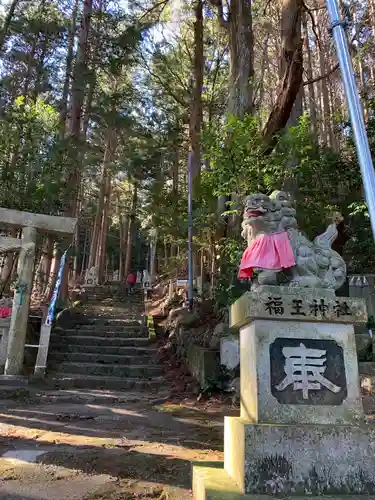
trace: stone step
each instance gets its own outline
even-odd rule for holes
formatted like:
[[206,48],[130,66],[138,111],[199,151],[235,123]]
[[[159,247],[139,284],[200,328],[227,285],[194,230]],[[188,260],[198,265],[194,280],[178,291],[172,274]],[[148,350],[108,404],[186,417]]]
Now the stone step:
[[104,314],[100,314],[96,311],[92,312],[88,311],[83,314],[83,318],[87,319],[87,321],[81,322],[87,324],[93,324],[97,323],[102,324],[112,324],[112,322],[119,324],[124,323],[132,324],[139,323],[141,318],[143,317],[143,314],[136,311],[125,311],[117,314],[121,317],[119,318],[114,318],[114,316],[108,313]]
[[22,376],[4,375],[0,375],[0,386],[5,387],[3,386],[8,386],[13,388],[16,387],[27,387],[29,382],[28,377]]
[[86,298],[87,297],[95,297],[112,298],[116,298],[116,299],[120,296],[129,301],[136,300],[144,301],[144,294],[140,293],[135,293],[128,295],[126,293],[124,289],[120,290],[114,290],[105,292],[105,291],[100,292],[90,291],[85,293]]
[[[157,351],[155,347],[135,347],[133,346],[125,347],[102,345],[92,345],[68,344],[64,344],[63,353],[81,353],[98,354],[109,355],[132,356],[154,356]],[[61,344],[56,343],[54,349],[61,352]]]
[[135,323],[136,322],[132,323],[120,325],[107,325],[98,323],[75,325],[74,328],[76,330],[78,329],[82,331],[93,331],[91,330],[99,331],[122,332],[134,330],[132,331],[139,331],[142,326],[139,322]]
[[87,363],[118,365],[123,365],[127,366],[132,365],[149,365],[153,363],[153,358],[152,354],[134,355],[128,355],[93,353],[88,352],[82,353],[84,352],[79,353],[59,352],[52,351],[49,355],[48,359],[50,364],[58,362]]
[[150,344],[150,340],[146,337],[129,338],[115,337],[96,336],[80,335],[76,335],[72,334],[74,335],[51,336],[51,346],[57,346],[63,350],[65,344],[74,344],[88,346],[107,346],[128,347],[132,346],[135,347],[139,347],[146,346]]
[[82,336],[110,337],[115,338],[134,338],[147,337],[148,333],[146,328],[136,330],[132,329],[124,329],[121,331],[114,331],[102,329],[82,330],[78,328],[76,329],[67,329],[60,333],[61,332],[52,333],[51,337],[58,339],[62,336],[71,336],[75,335]]
[[238,500],[242,499],[251,500],[252,497],[242,494],[239,487],[233,478],[225,471],[222,463],[203,462],[193,464],[192,479],[194,500]]
[[11,399],[11,400],[29,397],[30,393],[30,389],[27,387],[11,386],[9,385],[2,387],[0,383],[0,400],[7,399]]
[[360,362],[359,365],[359,371],[360,375],[375,376],[375,362]]
[[87,375],[94,375],[114,377],[146,378],[150,379],[156,376],[161,376],[164,371],[163,367],[155,365],[106,365],[95,363],[81,363],[63,362],[61,363],[51,363],[50,365],[51,369],[60,371],[64,373]]
[[135,298],[129,300],[129,298],[125,296],[115,296],[113,300],[118,303],[123,304],[132,304],[132,307],[137,307],[138,304],[142,311],[143,309],[144,311],[144,303],[143,299],[139,299]]
[[100,326],[126,327],[139,326],[141,323],[141,321],[134,319],[121,318],[101,317],[91,317],[87,315],[88,320],[86,324],[81,326],[90,326],[94,325],[100,327]]
[[80,376],[76,374],[56,372],[54,373],[49,372],[48,383],[59,389],[69,389],[73,388],[84,389],[92,389],[101,390],[99,389],[126,391],[126,390],[145,391],[157,391],[165,385],[164,377],[156,377],[151,380],[147,380],[136,378],[105,377],[97,376]]
[[120,294],[114,295],[109,296],[105,294],[101,295],[86,295],[85,298],[87,302],[102,302],[106,300],[111,300],[114,302],[119,302],[122,304],[129,304],[143,306],[144,308],[144,302],[142,297],[133,296],[131,297],[124,296]]

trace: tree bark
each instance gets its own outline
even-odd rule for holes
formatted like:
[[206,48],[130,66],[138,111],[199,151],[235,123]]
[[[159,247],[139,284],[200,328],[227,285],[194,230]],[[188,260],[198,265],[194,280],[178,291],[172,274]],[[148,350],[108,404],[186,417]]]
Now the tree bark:
[[20,2],[20,0],[13,0],[10,5],[9,9],[6,15],[4,22],[4,24],[0,32],[0,54],[1,52],[5,42],[12,19],[15,13],[17,7]]
[[80,273],[81,279],[84,275],[84,272],[87,267],[86,265],[87,257],[88,241],[89,243],[90,237],[89,239],[90,233],[89,228],[86,227],[85,229],[85,233],[84,246],[81,264]]
[[[309,81],[313,79],[312,59],[310,45],[309,41],[307,19],[305,12],[302,17],[303,29],[304,33],[305,51],[307,56],[306,61],[307,61],[306,70],[307,80]],[[316,137],[317,131],[317,122],[316,109],[315,94],[314,83],[308,84],[308,103],[310,116],[311,128],[312,132]]]
[[303,62],[302,49],[303,41],[301,37],[301,21],[303,4],[303,0],[282,0],[282,12],[281,27],[282,49],[281,60],[282,79],[276,102],[270,114],[267,122],[263,130],[263,135],[265,139],[265,154],[269,154],[273,149],[277,141],[277,136],[284,128],[287,124],[294,104],[302,84],[303,68]]
[[[1,295],[7,295],[10,291],[10,287],[12,279],[12,272],[16,267],[16,262],[18,258],[18,254],[13,252],[6,254],[4,261],[4,266],[2,267],[0,280],[1,288]],[[12,227],[9,232],[9,236],[16,239],[18,232],[18,230]]]
[[134,182],[133,187],[133,193],[132,202],[131,213],[129,217],[129,222],[127,242],[127,246],[125,266],[125,277],[130,273],[132,266],[132,250],[134,231],[135,222],[137,206],[138,198],[138,188],[136,182]]
[[61,252],[58,243],[54,242],[53,255],[49,276],[48,282],[43,296],[43,302],[48,303],[50,302],[53,293],[60,264],[61,258]]
[[102,224],[102,228],[100,238],[100,242],[99,251],[97,255],[97,263],[98,271],[99,283],[103,283],[104,273],[105,269],[106,255],[107,244],[108,238],[109,216],[110,207],[111,187],[111,174],[109,171],[106,179],[105,198],[103,211]]
[[204,33],[203,28],[203,0],[197,0],[195,7],[194,38],[194,57],[193,80],[193,86],[191,107],[190,120],[190,140],[193,157],[192,173],[193,181],[193,197],[196,198],[199,196],[200,186],[201,164],[201,150],[200,146],[201,138],[201,132],[203,117],[202,91],[204,74],[204,44],[203,37]]
[[121,206],[120,189],[117,192],[117,214],[119,222],[119,235],[120,241],[119,264],[119,280],[122,281],[124,277],[124,270],[126,258],[126,248],[128,232],[128,218],[127,214],[123,215]]
[[251,0],[231,0],[230,7],[229,32],[230,76],[230,93],[228,105],[228,110],[229,114],[242,118],[247,113],[251,113],[253,106],[254,54],[254,46],[252,20]]
[[84,101],[87,76],[87,62],[88,42],[93,4],[93,0],[84,0],[83,12],[78,42],[78,47],[72,80],[71,113],[69,127],[69,135],[72,142],[71,152],[73,155],[70,159],[72,168],[68,180],[68,185],[71,186],[71,195],[66,213],[69,216],[75,216],[76,211],[81,172],[81,166],[78,161],[80,148],[82,110]]
[[130,217],[127,213],[124,217],[123,234],[123,248],[122,269],[122,273],[120,273],[120,279],[123,280],[126,275],[125,272],[125,267],[127,256],[127,245],[129,226],[130,221]]
[[247,113],[251,113],[253,106],[254,53],[254,45],[252,19],[251,0],[231,0],[227,18],[225,17],[223,0],[209,0],[211,5],[216,7],[220,24],[228,30],[229,48],[230,70],[229,84],[230,92],[228,104],[228,113],[241,118]]
[[69,27],[68,40],[68,49],[66,59],[66,65],[64,82],[62,96],[60,106],[60,140],[64,137],[65,133],[67,118],[68,103],[68,99],[70,87],[70,81],[72,72],[74,52],[74,45],[76,32],[77,16],[78,12],[79,0],[75,0],[74,3],[71,22]]
[[97,259],[98,248],[100,240],[99,237],[101,232],[103,211],[104,207],[105,197],[107,189],[107,179],[109,174],[108,171],[111,159],[112,137],[112,131],[110,128],[107,133],[106,143],[101,178],[99,195],[91,242],[89,262],[88,263],[88,269],[94,266]]
[[53,254],[53,245],[54,241],[51,236],[47,236],[43,244],[42,251],[39,264],[36,272],[37,278],[38,291],[40,295],[44,294],[46,288],[48,283],[48,279],[50,275],[51,266]]
[[[69,152],[67,160],[69,165],[69,171],[67,182],[70,188],[70,196],[66,203],[65,216],[76,217],[82,172],[81,139],[82,111],[84,101],[87,78],[87,63],[88,43],[93,5],[93,0],[84,0],[82,17],[78,41],[78,48],[74,68],[72,80],[70,120],[69,125],[69,138],[71,143],[68,149]],[[60,297],[64,300],[68,300],[69,270],[69,258],[67,260],[63,274]],[[72,243],[73,237],[66,242]]]
[[173,159],[172,172],[172,191],[174,195],[178,195],[179,187],[179,160],[180,156],[179,145],[175,148]]
[[[322,78],[319,83],[320,87],[321,103],[322,111],[321,116],[322,118],[321,123],[321,127],[323,131],[323,141],[328,145],[332,147],[334,142],[333,136],[333,132],[331,124],[331,112],[330,107],[329,92],[327,82],[327,78]],[[327,70],[326,57],[327,59],[327,49],[320,44],[318,49],[319,53],[319,69],[321,75],[325,75]],[[322,40],[321,20],[317,13],[315,17],[316,22],[317,32],[319,39]]]

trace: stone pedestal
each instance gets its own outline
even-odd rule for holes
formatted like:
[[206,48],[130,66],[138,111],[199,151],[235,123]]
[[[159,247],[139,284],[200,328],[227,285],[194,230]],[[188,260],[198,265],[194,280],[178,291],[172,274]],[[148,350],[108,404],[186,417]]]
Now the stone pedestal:
[[86,273],[84,287],[93,287],[98,285],[98,268],[96,267],[91,267]]
[[[268,286],[246,293],[231,308],[231,327],[240,327],[241,389],[241,417],[225,419],[225,459],[222,475],[232,494],[270,495],[375,494],[375,428],[363,425],[363,409],[360,395],[354,324],[364,324],[367,320],[365,301],[357,298],[336,297],[332,291],[313,289],[286,289]],[[207,498],[201,495],[214,485],[201,485],[210,476],[197,473],[194,485],[194,499]]]
[[[287,321],[255,320],[241,329],[240,334],[241,398],[241,417],[255,423],[304,424],[355,424],[363,417],[363,413],[358,381],[358,367],[353,325],[342,324]],[[304,358],[306,368],[302,367]],[[306,370],[305,374],[300,370]],[[313,382],[314,372],[316,376]]]
[[152,286],[151,280],[152,282],[150,273],[146,270],[145,269],[143,273],[142,284],[143,288],[146,290],[150,289]]
[[240,363],[240,356],[239,339],[238,335],[230,335],[220,339],[220,359],[221,365],[225,366],[227,369],[232,370],[236,369]]
[[251,494],[286,495],[311,495],[360,494],[373,495],[375,491],[375,429],[367,426],[329,425],[295,425],[253,424],[239,418],[225,418],[225,469],[238,485],[241,491]]
[[11,318],[10,316],[7,318],[0,318],[0,374],[4,373],[5,362],[6,364],[7,350],[8,346],[9,332]]

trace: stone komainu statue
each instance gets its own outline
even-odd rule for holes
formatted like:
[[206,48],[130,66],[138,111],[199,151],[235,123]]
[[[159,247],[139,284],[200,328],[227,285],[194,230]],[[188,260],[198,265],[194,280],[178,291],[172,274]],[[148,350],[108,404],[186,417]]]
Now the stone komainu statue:
[[240,266],[239,278],[253,278],[253,270],[257,270],[257,281],[259,285],[279,285],[286,283],[294,287],[302,287],[321,288],[337,290],[344,284],[346,277],[346,265],[341,256],[330,247],[337,237],[337,225],[343,220],[341,215],[336,212],[332,222],[324,233],[316,237],[312,243],[300,232],[296,218],[296,212],[291,203],[287,194],[281,191],[275,191],[269,196],[262,194],[252,194],[246,198],[242,227],[242,235],[247,241],[248,246],[243,255]]

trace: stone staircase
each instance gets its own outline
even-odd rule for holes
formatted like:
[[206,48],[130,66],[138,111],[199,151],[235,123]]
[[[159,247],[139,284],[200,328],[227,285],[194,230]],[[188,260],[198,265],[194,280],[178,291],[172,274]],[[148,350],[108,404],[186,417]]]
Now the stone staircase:
[[55,386],[63,389],[76,388],[118,390],[141,389],[158,389],[163,382],[163,367],[155,364],[154,359],[157,350],[149,341],[147,328],[143,325],[142,316],[144,307],[141,292],[126,298],[126,302],[109,306],[98,303],[92,303],[85,308],[85,312],[79,323],[72,326],[68,329],[55,330],[51,337],[48,362],[48,377],[54,381]]
[[128,303],[140,297],[144,293],[138,284],[135,290],[136,291],[135,295],[126,295],[124,290],[126,285],[119,282],[113,282],[106,285],[100,285],[92,287],[86,287],[84,295],[85,297],[85,302],[89,304],[96,303],[111,298],[117,302],[124,302]]

